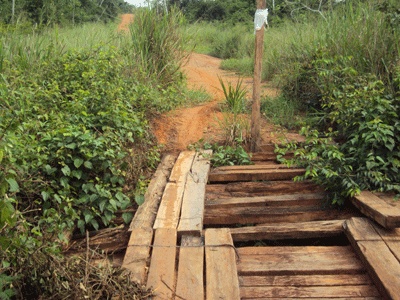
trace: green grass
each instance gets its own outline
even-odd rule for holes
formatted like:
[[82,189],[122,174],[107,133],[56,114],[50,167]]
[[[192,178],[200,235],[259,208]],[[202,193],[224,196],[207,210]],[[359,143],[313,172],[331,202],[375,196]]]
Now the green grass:
[[273,98],[267,96],[262,99],[261,104],[261,111],[262,115],[275,125],[279,125],[291,130],[300,128],[303,122],[303,119],[301,115],[301,109],[300,105],[296,102],[292,100],[288,99],[281,95]]

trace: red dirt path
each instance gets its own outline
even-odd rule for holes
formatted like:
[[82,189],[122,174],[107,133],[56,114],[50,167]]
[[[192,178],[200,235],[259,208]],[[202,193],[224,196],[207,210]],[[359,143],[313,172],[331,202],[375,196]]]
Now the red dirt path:
[[[213,57],[201,54],[192,53],[188,63],[183,70],[187,77],[188,86],[194,89],[203,89],[212,96],[212,101],[204,104],[188,108],[181,108],[168,113],[157,116],[152,120],[151,125],[153,131],[159,143],[164,145],[166,151],[178,151],[185,150],[189,144],[196,142],[203,138],[211,143],[218,141],[223,141],[223,131],[219,128],[217,120],[224,119],[219,107],[224,97],[218,77],[222,78],[224,82],[228,81],[235,85],[239,77],[233,73],[224,71],[219,68],[221,60]],[[261,129],[262,144],[269,143],[278,140],[278,135],[275,127],[263,119]],[[122,15],[121,30],[126,30],[126,24],[133,21],[133,15]],[[273,96],[277,94],[277,90],[271,89],[263,86],[262,94]],[[244,82],[250,90],[247,96],[251,101],[251,90],[253,83],[252,78],[245,78]],[[301,139],[300,135],[293,133],[288,133],[284,135],[289,139]]]

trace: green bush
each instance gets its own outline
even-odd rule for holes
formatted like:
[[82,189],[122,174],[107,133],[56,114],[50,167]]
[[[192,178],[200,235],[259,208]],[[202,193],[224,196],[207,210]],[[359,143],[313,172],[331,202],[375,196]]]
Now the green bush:
[[[290,162],[307,168],[305,175],[297,178],[302,180],[308,178],[325,187],[331,194],[333,203],[342,204],[348,196],[352,196],[364,190],[390,191],[400,193],[400,124],[399,119],[400,107],[399,102],[400,96],[398,92],[393,95],[391,87],[387,87],[373,75],[368,75],[353,77],[355,70],[350,68],[343,70],[321,70],[319,76],[324,92],[322,107],[325,113],[320,115],[318,122],[324,124],[324,131],[319,131],[303,127],[302,131],[306,136],[307,140],[305,146],[295,151],[296,159]],[[348,79],[341,84],[334,83],[333,79],[337,78],[336,73]],[[400,80],[400,74],[397,73],[395,81],[398,91]],[[289,145],[288,149],[297,149],[296,145]],[[350,82],[349,78],[354,78]]]

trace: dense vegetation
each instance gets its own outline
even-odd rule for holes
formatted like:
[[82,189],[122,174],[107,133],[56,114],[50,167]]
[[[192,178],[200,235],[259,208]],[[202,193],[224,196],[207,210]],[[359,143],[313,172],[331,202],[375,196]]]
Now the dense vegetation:
[[0,23],[4,23],[8,24],[12,23],[35,24],[35,26],[52,24],[56,23],[61,24],[77,24],[90,21],[113,21],[120,13],[132,11],[132,7],[123,0],[104,0],[100,1],[94,0],[0,0]]
[[[242,0],[216,1],[168,0],[168,15],[158,14],[164,1],[152,1],[157,10],[138,10],[130,35],[115,33],[115,24],[102,22],[69,28],[64,25],[94,20],[113,21],[116,14],[130,8],[121,1],[16,0],[13,19],[10,1],[0,1],[1,20],[0,51],[0,213],[0,298],[71,298],[96,294],[106,298],[107,287],[101,286],[97,292],[87,286],[69,286],[71,273],[60,272],[64,265],[80,266],[60,257],[60,246],[64,230],[76,226],[82,231],[113,225],[117,211],[124,211],[122,217],[127,223],[133,215],[126,209],[142,202],[148,176],[159,160],[159,149],[149,131],[149,118],[153,113],[166,111],[187,102],[188,97],[179,68],[185,61],[191,36],[179,34],[185,18],[171,4],[177,5],[192,23],[184,33],[198,31],[198,50],[223,58],[223,68],[251,74],[253,70],[254,36],[252,22],[256,1]],[[326,187],[331,193],[333,203],[343,203],[348,196],[365,189],[400,192],[400,73],[399,54],[400,4],[396,1],[319,1],[309,0],[288,2],[267,0],[271,15],[270,25],[265,34],[263,78],[283,91],[277,98],[263,98],[262,113],[269,119],[290,128],[299,127],[300,121],[299,112],[307,116],[302,130],[308,141],[303,145],[290,144],[279,152],[294,150],[297,157],[291,163],[307,167],[306,175],[299,179],[309,178]],[[228,133],[233,144],[242,142],[247,138],[242,133],[245,125],[236,117],[247,108],[243,101],[230,101],[234,119],[226,119],[220,124]],[[220,156],[214,159],[214,163],[249,162],[241,147],[222,149],[213,145]],[[228,95],[241,94],[241,88],[226,86],[227,99],[234,99]]]
[[[400,192],[400,143],[399,139],[400,89],[400,67],[399,58],[400,44],[398,34],[400,27],[400,5],[398,1],[311,1],[278,2],[278,13],[272,11],[270,27],[266,31],[264,39],[263,78],[282,90],[281,95],[275,98],[265,98],[261,106],[263,114],[271,120],[290,128],[301,126],[299,113],[306,114],[306,123],[302,131],[308,140],[299,150],[297,145],[291,144],[283,152],[289,150],[296,151],[296,159],[290,162],[307,168],[306,175],[297,179],[310,178],[330,190],[333,203],[343,203],[347,197],[363,190],[375,190]],[[253,30],[247,24],[218,23],[195,24],[191,27],[199,31],[199,43],[202,51],[224,59],[222,67],[250,75],[253,71]]]
[[[184,18],[178,11],[171,11],[168,16],[160,16],[153,11],[142,10],[137,13],[130,35],[116,32],[116,24],[105,25],[101,23],[70,28],[42,29],[39,33],[33,28],[28,33],[11,26],[0,36],[0,261],[0,299],[8,299],[14,295],[20,299],[33,299],[38,297],[61,299],[100,295],[110,287],[98,285],[81,287],[68,282],[69,270],[59,270],[67,261],[60,257],[60,243],[64,238],[63,234],[76,226],[83,233],[88,229],[97,229],[115,224],[116,212],[122,210],[122,219],[128,223],[132,217],[132,208],[142,203],[148,177],[159,161],[159,148],[149,130],[149,118],[152,114],[172,109],[186,102],[188,96],[179,67],[187,57],[183,47],[186,42],[177,31]],[[54,274],[51,285],[47,284],[49,274]],[[74,261],[68,263],[73,268],[78,267]]]

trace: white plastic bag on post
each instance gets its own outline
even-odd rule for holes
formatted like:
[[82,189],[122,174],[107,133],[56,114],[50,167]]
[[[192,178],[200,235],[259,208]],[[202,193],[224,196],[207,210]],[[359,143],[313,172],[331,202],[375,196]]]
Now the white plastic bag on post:
[[257,30],[261,30],[264,23],[267,25],[268,25],[267,17],[268,15],[268,9],[257,9],[255,15],[254,23],[255,25],[255,33]]

